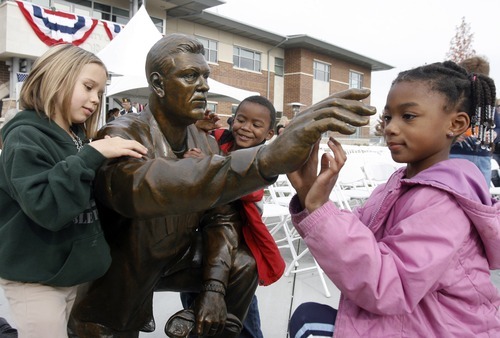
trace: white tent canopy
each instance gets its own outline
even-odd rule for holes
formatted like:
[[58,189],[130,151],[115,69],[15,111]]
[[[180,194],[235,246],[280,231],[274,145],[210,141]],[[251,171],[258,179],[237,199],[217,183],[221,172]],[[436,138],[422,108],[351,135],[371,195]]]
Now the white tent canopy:
[[[112,75],[110,84],[107,87],[106,96],[112,96],[117,95],[139,97],[148,97],[150,92],[145,73],[145,68],[146,56],[150,49],[162,36],[152,21],[143,5],[119,34],[103,49],[97,54],[105,64]],[[259,95],[259,93],[245,90],[234,87],[209,79],[208,81],[210,88],[208,95],[209,100],[220,101],[229,101],[234,103],[238,103],[248,96]]]
[[[107,88],[107,96],[119,95],[125,97],[143,97],[148,98],[150,91],[145,75],[126,75],[124,76],[113,76],[111,83]],[[247,97],[260,94],[257,92],[253,92],[241,89],[224,84],[213,79],[209,78],[208,81],[210,88],[208,95],[208,100],[219,101],[228,101],[234,103],[238,103]]]

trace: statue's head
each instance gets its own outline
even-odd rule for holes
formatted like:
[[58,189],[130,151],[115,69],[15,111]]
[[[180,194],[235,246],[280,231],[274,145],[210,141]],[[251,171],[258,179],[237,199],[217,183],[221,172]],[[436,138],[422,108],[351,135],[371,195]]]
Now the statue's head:
[[153,92],[153,99],[159,104],[159,109],[171,119],[176,119],[176,123],[182,122],[187,125],[192,123],[199,119],[203,119],[206,108],[207,94],[209,89],[208,80],[210,69],[204,57],[204,47],[195,37],[181,34],[171,34],[160,39],[149,51],[146,61],[146,73],[149,85]]
[[177,54],[184,53],[199,54],[203,56],[204,52],[204,45],[193,36],[181,34],[171,34],[165,36],[156,43],[153,46],[150,50],[147,55],[145,69],[149,84],[151,85],[150,80],[150,74],[153,72],[157,72],[163,75],[167,75],[171,71],[174,64],[174,59]]

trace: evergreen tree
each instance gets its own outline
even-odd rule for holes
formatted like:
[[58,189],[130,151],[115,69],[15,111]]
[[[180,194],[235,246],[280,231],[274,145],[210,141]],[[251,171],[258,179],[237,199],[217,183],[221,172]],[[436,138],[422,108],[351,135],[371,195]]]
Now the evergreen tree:
[[455,36],[451,39],[450,44],[450,48],[447,54],[447,59],[458,63],[468,58],[476,55],[476,51],[472,47],[473,39],[474,35],[471,31],[470,25],[465,21],[465,17],[463,17],[460,25],[456,27],[456,31]]

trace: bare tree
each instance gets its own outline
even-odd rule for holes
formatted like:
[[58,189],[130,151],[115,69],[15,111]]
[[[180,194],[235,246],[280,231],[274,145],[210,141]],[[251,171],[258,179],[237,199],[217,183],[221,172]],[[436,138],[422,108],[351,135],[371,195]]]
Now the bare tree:
[[476,55],[476,51],[472,47],[474,35],[471,31],[471,26],[465,21],[465,17],[463,17],[460,25],[456,27],[456,31],[455,36],[451,39],[450,44],[450,48],[447,54],[447,59],[458,63],[472,56]]
[[384,123],[382,118],[382,114],[381,113],[378,117],[376,124],[375,123],[374,134],[376,136],[383,136],[384,134],[384,130],[383,132],[384,127]]

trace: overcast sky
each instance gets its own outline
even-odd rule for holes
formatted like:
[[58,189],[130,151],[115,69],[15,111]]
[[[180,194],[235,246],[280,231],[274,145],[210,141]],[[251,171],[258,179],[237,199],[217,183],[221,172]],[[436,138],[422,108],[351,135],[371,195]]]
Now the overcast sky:
[[391,81],[395,78],[398,72],[424,64],[445,60],[451,41],[464,16],[474,35],[473,47],[478,55],[485,56],[490,62],[491,71],[490,76],[500,84],[500,0],[354,0],[350,1],[322,0],[226,0],[226,4],[214,7],[210,11],[265,30],[283,35],[305,34],[390,65],[396,67],[392,70],[372,73],[372,91],[371,102],[380,112],[383,108]]

